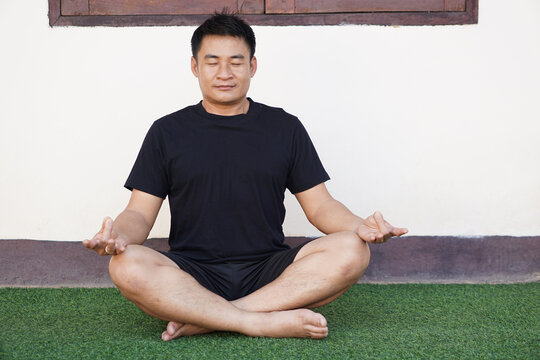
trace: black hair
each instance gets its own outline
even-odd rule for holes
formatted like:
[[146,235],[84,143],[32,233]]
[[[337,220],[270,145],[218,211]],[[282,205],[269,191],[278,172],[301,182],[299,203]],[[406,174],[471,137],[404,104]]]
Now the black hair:
[[197,54],[201,46],[203,38],[207,35],[231,36],[243,39],[247,44],[250,49],[250,59],[254,57],[256,43],[254,33],[252,29],[244,20],[233,14],[228,13],[225,9],[223,12],[214,14],[198,27],[193,34],[191,41],[192,54],[197,60]]

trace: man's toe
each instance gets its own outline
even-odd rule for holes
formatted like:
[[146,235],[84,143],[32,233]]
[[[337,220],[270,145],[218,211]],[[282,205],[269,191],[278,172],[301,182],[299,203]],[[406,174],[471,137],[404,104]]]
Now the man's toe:
[[166,332],[172,336],[176,333],[175,332],[179,329],[179,324],[173,321],[170,321],[167,326],[166,331]]

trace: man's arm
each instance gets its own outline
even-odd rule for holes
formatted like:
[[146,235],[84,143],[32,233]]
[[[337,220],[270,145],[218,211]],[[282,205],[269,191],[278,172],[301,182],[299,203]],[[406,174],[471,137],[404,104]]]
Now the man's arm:
[[150,231],[153,226],[162,203],[163,199],[141,191],[134,189],[133,190],[130,200],[125,210],[119,214],[114,222],[108,216],[104,219],[101,230],[91,239],[82,241],[84,246],[97,252],[101,255],[113,255],[123,253],[129,244],[142,244],[147,238]]
[[364,241],[375,242],[383,242],[394,236],[401,236],[409,231],[404,228],[396,228],[385,221],[380,212],[376,212],[365,219],[355,215],[346,207],[341,203],[333,198],[328,191],[324,182],[305,191],[295,194],[295,195],[308,219],[315,227],[325,234],[329,234],[342,231],[352,231],[358,234]]

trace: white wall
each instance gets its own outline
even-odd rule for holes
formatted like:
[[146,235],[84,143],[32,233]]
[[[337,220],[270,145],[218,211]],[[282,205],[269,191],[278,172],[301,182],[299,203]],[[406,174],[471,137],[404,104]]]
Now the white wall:
[[[334,195],[362,217],[379,208],[394,225],[409,227],[412,235],[540,235],[540,2],[536,0],[491,0],[481,1],[479,25],[424,27],[338,26],[326,27],[254,27],[258,41],[257,54],[260,66],[249,94],[257,101],[282,107],[300,117],[308,130],[332,179],[327,185]],[[48,28],[47,1],[0,0],[0,239],[78,240],[95,234],[104,215],[115,215],[124,208],[130,192],[122,188],[148,127],[155,119],[199,100],[198,84],[189,71],[189,40],[195,27],[81,28]],[[287,195],[286,235],[317,235],[317,231],[305,220],[293,196]],[[166,237],[168,233],[168,211],[166,203],[151,236]]]

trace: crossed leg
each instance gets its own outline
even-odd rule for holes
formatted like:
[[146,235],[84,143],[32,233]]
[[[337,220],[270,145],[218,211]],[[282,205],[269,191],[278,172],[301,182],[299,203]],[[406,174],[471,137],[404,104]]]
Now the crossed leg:
[[125,253],[112,257],[109,268],[112,280],[126,297],[150,315],[170,322],[162,336],[165,341],[176,337],[215,330],[233,331],[251,336],[324,338],[327,334],[326,320],[322,315],[307,309],[329,303],[342,294],[360,278],[369,263],[369,247],[352,232],[340,232],[317,239],[305,245],[298,253],[293,262],[276,280],[247,296],[230,302],[204,288],[191,276],[178,268],[174,262],[158,252],[142,246],[129,246]]

